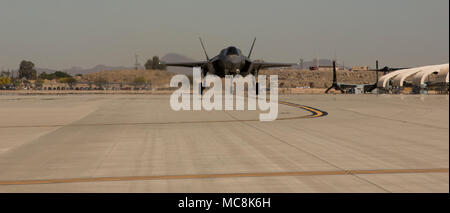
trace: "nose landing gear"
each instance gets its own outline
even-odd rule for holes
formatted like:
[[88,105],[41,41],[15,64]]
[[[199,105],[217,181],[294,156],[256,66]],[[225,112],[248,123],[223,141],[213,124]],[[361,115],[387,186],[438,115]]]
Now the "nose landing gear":
[[258,97],[259,93],[259,84],[257,81],[255,85],[256,90],[256,94]]
[[203,92],[205,88],[201,82],[199,85],[200,93],[200,95],[203,95]]
[[256,92],[256,96],[260,95],[259,94],[259,86],[258,77],[259,71],[257,68],[255,71],[255,79],[256,83],[255,84]]

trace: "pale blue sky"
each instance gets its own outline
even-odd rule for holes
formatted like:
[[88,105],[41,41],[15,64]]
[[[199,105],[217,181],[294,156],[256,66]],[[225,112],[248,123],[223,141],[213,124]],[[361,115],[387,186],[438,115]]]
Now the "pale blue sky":
[[141,63],[148,57],[174,52],[199,60],[205,59],[198,41],[198,35],[204,38],[209,55],[215,55],[220,49],[234,44],[247,53],[252,39],[255,35],[258,39],[252,56],[268,61],[289,62],[297,62],[300,57],[310,60],[317,55],[321,58],[333,58],[335,53],[340,61],[344,60],[346,65],[372,65],[377,57],[383,65],[398,66],[409,66],[445,63],[449,62],[449,0],[437,0],[297,0],[221,0],[187,1],[151,0],[0,0],[0,68],[16,68],[22,59],[32,60],[38,67],[60,69],[76,66],[91,67],[98,64],[132,66],[135,52],[141,56]]

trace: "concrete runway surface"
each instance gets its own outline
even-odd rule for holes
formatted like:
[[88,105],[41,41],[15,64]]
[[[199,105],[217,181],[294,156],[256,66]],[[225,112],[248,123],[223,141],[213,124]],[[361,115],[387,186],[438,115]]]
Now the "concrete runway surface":
[[280,95],[279,120],[272,122],[257,122],[259,111],[188,111],[174,112],[169,108],[169,95],[53,95],[25,96],[5,95],[0,97],[0,192],[445,192],[449,193],[449,96],[377,95]]

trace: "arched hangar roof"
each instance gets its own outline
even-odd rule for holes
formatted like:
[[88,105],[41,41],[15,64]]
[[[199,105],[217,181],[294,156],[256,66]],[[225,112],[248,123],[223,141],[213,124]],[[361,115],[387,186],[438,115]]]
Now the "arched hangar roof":
[[405,79],[410,76],[415,74],[415,78],[421,78],[418,80],[413,80],[417,86],[422,85],[425,78],[432,73],[438,72],[437,81],[435,82],[449,82],[448,69],[449,64],[443,64],[439,65],[435,65],[419,67],[407,69],[399,70],[384,75],[378,80],[377,85],[378,88],[386,88],[389,81],[393,79],[392,85],[398,87],[402,87]]
[[377,87],[380,88],[386,88],[387,86],[387,82],[389,82],[389,80],[397,75],[403,71],[404,70],[398,70],[390,73],[386,73],[388,74],[384,75],[381,77],[380,78],[377,83]]
[[404,70],[397,75],[393,78],[393,83],[392,83],[394,87],[402,87],[405,79],[410,76],[417,73],[422,71],[423,70],[427,68],[428,67],[416,67],[418,68],[413,68],[405,70]]
[[434,73],[438,74],[438,76],[434,82],[432,83],[437,82],[445,82],[445,76],[443,81],[442,80],[441,81],[442,77],[439,77],[439,74],[446,76],[448,83],[448,74],[449,64],[443,64],[441,65],[426,67],[421,71],[417,73],[413,76],[413,83],[416,87],[417,86],[423,87],[425,84],[425,79],[430,75]]

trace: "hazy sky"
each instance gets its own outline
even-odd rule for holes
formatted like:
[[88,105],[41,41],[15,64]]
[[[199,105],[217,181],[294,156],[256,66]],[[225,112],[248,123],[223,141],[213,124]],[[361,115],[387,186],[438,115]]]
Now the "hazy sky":
[[411,66],[444,63],[449,62],[449,0],[297,0],[223,0],[219,1],[209,0],[200,1],[136,0],[0,0],[0,68],[8,69],[17,68],[22,59],[32,60],[38,67],[44,68],[61,69],[73,66],[91,67],[98,64],[133,66],[135,53],[140,54],[140,62],[154,55],[162,56],[171,52],[179,53],[195,59],[203,60],[204,56],[198,41],[199,35],[203,38],[210,56],[215,55],[221,49],[229,45],[236,45],[247,55],[253,36],[258,37],[252,57],[275,62],[297,62],[300,57],[309,61],[317,55],[321,58],[333,58],[336,52],[338,61],[345,61],[345,65],[368,65],[373,66],[375,59],[379,59],[382,65],[397,66]]

